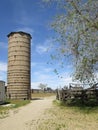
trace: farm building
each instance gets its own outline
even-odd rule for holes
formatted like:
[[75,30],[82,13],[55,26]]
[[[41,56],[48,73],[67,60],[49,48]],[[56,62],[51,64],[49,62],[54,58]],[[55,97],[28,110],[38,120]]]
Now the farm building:
[[6,97],[5,88],[5,82],[1,80],[0,81],[0,104],[4,102]]

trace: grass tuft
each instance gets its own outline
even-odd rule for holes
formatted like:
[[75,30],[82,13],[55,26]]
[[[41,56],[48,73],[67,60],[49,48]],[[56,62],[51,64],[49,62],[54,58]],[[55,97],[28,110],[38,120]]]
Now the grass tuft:
[[85,130],[83,129],[88,130],[97,130],[98,128],[98,106],[87,106],[81,105],[81,102],[78,103],[80,104],[74,105],[69,105],[70,101],[69,100],[67,105],[65,102],[62,102],[58,100],[54,100],[53,103],[53,107],[47,110],[42,118],[37,124],[37,129],[35,130]]
[[[6,100],[4,104],[2,105],[0,105],[0,119],[7,117],[9,114],[9,110],[15,108],[21,107],[28,104],[29,102],[30,104],[30,100]],[[6,106],[7,105],[9,106]]]
[[72,101],[74,100],[68,100],[67,102],[56,100],[54,100],[53,103],[57,106],[59,106],[62,110],[62,108],[65,109],[63,108],[73,109],[77,111],[82,112],[87,114],[92,113],[97,113],[98,111],[98,105],[91,105],[93,104],[90,105],[91,102],[89,100],[89,104],[82,104],[80,100]]

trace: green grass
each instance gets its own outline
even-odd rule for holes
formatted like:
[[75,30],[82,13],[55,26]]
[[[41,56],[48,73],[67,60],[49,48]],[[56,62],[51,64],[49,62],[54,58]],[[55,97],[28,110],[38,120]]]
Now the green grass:
[[14,108],[17,108],[28,104],[29,102],[30,104],[30,100],[9,100],[7,101],[11,103],[9,104],[14,104],[16,105],[12,107]]
[[11,108],[7,107],[4,107],[0,106],[0,119],[4,118],[8,116],[9,110]]
[[62,109],[66,108],[75,110],[76,111],[77,111],[88,114],[91,113],[98,113],[98,104],[95,104],[95,103],[91,101],[90,103],[90,101],[87,103],[86,104],[82,104],[80,100],[77,100],[77,103],[76,101],[74,102],[71,100],[66,101],[68,102],[63,101],[55,100],[52,102],[57,106],[58,106]]
[[[5,106],[2,105],[0,105],[0,119],[7,117],[9,114],[9,110],[16,108],[21,107],[30,103],[30,100],[6,100],[5,102]],[[9,106],[6,106],[7,104],[13,104]]]
[[98,106],[90,107],[92,106],[83,106],[82,108],[81,104],[79,107],[79,105],[75,106],[74,105],[72,106],[66,105],[66,103],[56,100],[54,100],[53,103],[53,107],[49,109],[47,109],[44,115],[41,120],[37,122],[37,129],[35,130],[97,130],[98,128]]
[[67,101],[67,102],[56,100],[54,100],[53,103],[57,106],[58,106],[62,109],[63,109],[67,107],[69,109],[74,109],[74,110],[88,114],[89,113],[98,113],[98,105],[96,105],[94,104],[93,106],[94,101],[92,104],[92,100],[90,103],[90,100],[88,104],[82,104],[80,100],[78,100],[74,102],[73,102],[70,100]]

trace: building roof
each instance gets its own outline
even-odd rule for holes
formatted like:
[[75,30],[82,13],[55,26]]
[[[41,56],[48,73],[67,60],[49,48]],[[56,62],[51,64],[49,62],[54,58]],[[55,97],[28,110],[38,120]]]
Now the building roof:
[[32,38],[30,34],[25,32],[19,31],[17,32],[12,32],[7,35],[7,37],[10,37],[11,35],[18,34],[23,35],[27,35],[31,38]]
[[5,81],[1,80],[0,81],[0,82],[4,82],[5,84]]

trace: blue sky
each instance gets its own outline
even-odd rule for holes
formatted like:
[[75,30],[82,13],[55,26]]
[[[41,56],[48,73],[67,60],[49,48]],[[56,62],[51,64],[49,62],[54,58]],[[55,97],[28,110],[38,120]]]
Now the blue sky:
[[[7,61],[8,45],[8,41],[7,34],[11,33],[9,32],[20,31],[24,31],[31,34],[32,38],[31,45],[31,87],[34,88],[38,88],[39,83],[48,84],[48,87],[54,88],[54,89],[60,86],[62,87],[70,82],[71,82],[70,72],[71,68],[70,64],[65,64],[65,68],[64,69],[60,69],[59,66],[60,63],[56,61],[56,64],[46,64],[51,61],[50,55],[55,52],[53,52],[52,45],[53,44],[51,41],[54,34],[53,30],[50,28],[49,23],[51,23],[56,13],[58,13],[58,11],[53,4],[51,7],[42,6],[44,5],[41,2],[41,0],[0,0],[0,80],[3,80],[7,82]],[[58,78],[58,76],[54,73],[54,69],[57,69],[55,68],[59,68],[59,71],[60,75],[64,78]]]

